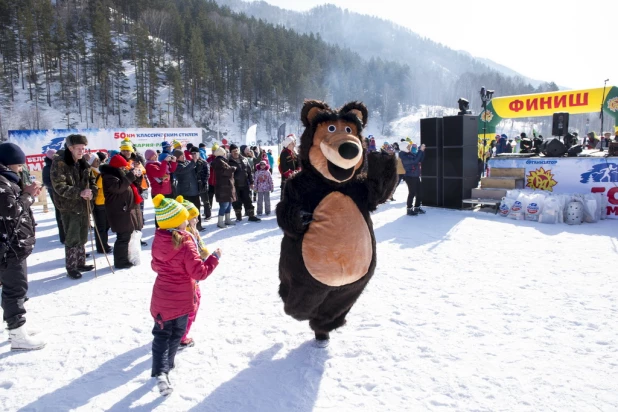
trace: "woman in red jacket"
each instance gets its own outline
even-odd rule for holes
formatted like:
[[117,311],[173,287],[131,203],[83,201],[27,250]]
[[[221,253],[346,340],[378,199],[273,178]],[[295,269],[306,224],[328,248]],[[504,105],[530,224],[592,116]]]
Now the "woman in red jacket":
[[172,183],[170,174],[175,172],[177,167],[176,158],[168,153],[162,153],[159,161],[156,152],[151,149],[145,150],[146,166],[146,174],[150,183],[151,189],[151,194],[152,198],[159,194],[163,194],[165,197],[172,198]]
[[222,252],[218,248],[206,259],[202,259],[198,250],[198,241],[186,230],[189,213],[186,208],[176,201],[159,194],[153,198],[158,228],[155,233],[152,249],[152,269],[158,274],[153,289],[150,311],[156,323],[152,331],[154,338],[152,346],[153,360],[151,377],[157,377],[157,385],[161,395],[168,396],[173,390],[168,375],[174,367],[174,360],[182,337],[186,331],[188,315],[196,311],[196,282],[206,279],[215,269]]

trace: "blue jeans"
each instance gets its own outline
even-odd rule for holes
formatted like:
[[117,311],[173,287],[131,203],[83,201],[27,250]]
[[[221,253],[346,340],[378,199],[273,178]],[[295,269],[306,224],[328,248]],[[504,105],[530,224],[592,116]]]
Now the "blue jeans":
[[219,210],[218,214],[219,216],[223,216],[226,214],[231,213],[231,207],[232,203],[230,202],[219,202]]
[[155,377],[162,373],[167,373],[174,368],[174,361],[181,339],[185,332],[189,315],[185,315],[178,318],[163,322],[163,327],[156,322],[152,331],[154,337],[152,345],[152,355],[153,359],[151,376]]

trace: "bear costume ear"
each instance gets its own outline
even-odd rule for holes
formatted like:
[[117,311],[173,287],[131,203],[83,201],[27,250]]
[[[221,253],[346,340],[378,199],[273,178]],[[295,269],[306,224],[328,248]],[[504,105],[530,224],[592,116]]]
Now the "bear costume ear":
[[366,107],[363,103],[354,101],[355,102],[349,102],[339,109],[340,114],[344,114],[349,113],[354,114],[358,118],[364,128],[366,126],[368,115],[368,111]]
[[330,107],[325,103],[320,101],[314,100],[305,100],[303,107],[301,111],[301,121],[305,127],[309,127],[316,116],[320,113],[324,111],[331,111]]

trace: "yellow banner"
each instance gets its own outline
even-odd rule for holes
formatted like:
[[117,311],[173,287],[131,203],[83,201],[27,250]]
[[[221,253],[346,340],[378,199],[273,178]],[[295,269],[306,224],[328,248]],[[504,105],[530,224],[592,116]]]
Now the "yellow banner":
[[579,114],[600,111],[603,97],[603,88],[597,88],[595,89],[564,91],[493,98],[492,103],[495,111],[501,118],[516,118],[529,117],[550,116],[555,113],[560,112],[567,112],[571,114]]

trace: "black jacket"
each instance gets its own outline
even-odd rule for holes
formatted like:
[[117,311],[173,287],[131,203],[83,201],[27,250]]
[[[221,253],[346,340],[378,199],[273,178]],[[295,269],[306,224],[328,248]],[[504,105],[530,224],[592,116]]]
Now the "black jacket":
[[48,192],[54,191],[53,190],[51,179],[51,173],[52,159],[45,157],[44,161],[45,165],[43,168],[42,173],[43,185],[47,188]]
[[253,184],[253,179],[252,168],[248,160],[244,156],[240,155],[238,159],[234,159],[230,154],[228,161],[230,166],[236,167],[234,174],[235,187],[239,188],[248,186]]
[[136,204],[134,194],[131,186],[136,180],[133,172],[118,169],[104,164],[99,167],[102,177],[105,200],[105,212],[112,231],[116,233],[130,233],[136,230],[141,230],[143,226],[142,217],[139,204]]
[[32,196],[22,191],[22,183],[19,179],[18,175],[13,172],[4,165],[0,163],[0,243],[8,244],[7,258],[10,259],[24,260],[31,254],[35,243],[35,236],[34,221],[31,206],[35,200]]

